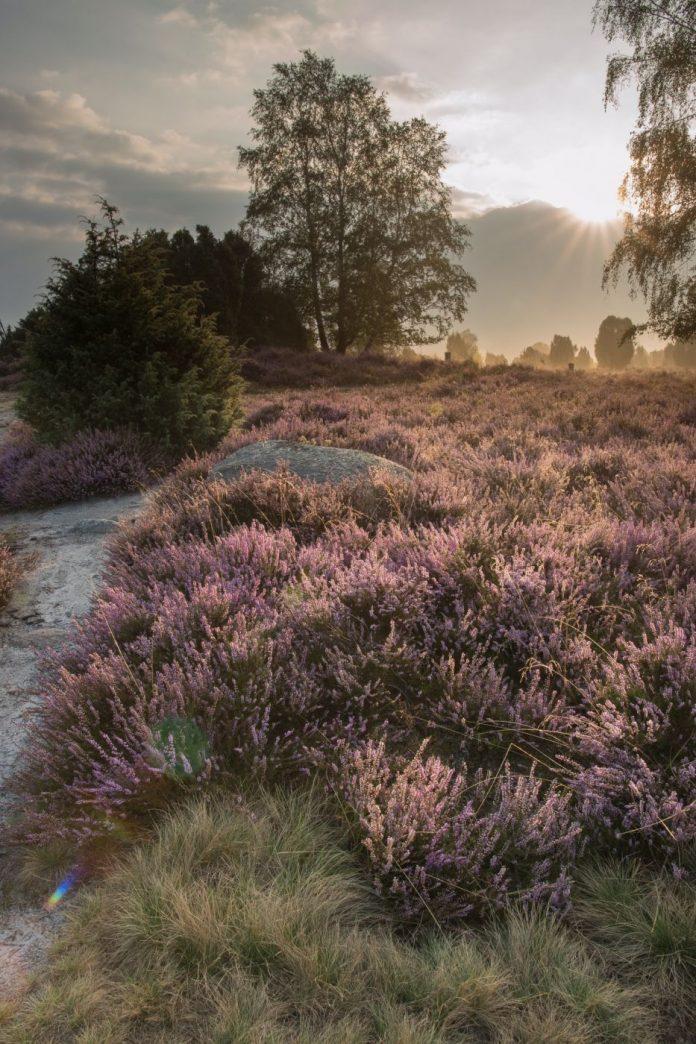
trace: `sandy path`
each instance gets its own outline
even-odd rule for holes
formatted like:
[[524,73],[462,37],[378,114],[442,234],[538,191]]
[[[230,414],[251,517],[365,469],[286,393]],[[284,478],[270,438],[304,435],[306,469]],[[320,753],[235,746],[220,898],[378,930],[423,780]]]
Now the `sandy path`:
[[[19,552],[36,554],[36,560],[4,614],[0,614],[0,839],[3,819],[12,803],[3,785],[17,763],[25,736],[25,713],[37,697],[31,692],[39,651],[63,639],[72,618],[87,611],[103,565],[105,535],[114,529],[118,520],[136,515],[141,502],[140,494],[132,494],[114,498],[92,500],[39,511],[17,512],[0,516],[0,530],[8,531]],[[0,906],[0,993],[16,988],[28,968],[38,960],[49,942],[61,912],[47,913],[43,909],[7,904]],[[0,885],[2,881],[3,854],[0,841]]]

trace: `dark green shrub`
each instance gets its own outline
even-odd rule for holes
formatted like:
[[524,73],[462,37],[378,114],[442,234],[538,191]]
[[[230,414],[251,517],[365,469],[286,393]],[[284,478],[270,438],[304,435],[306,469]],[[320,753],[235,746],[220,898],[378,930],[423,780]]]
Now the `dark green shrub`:
[[18,412],[46,441],[57,442],[85,429],[134,428],[173,454],[209,448],[225,434],[236,414],[239,385],[231,343],[217,333],[213,319],[199,317],[198,288],[170,286],[163,249],[150,235],[124,235],[117,209],[101,200],[102,220],[87,222],[85,250],[77,263],[57,258],[54,275],[47,285],[44,305],[28,339]]

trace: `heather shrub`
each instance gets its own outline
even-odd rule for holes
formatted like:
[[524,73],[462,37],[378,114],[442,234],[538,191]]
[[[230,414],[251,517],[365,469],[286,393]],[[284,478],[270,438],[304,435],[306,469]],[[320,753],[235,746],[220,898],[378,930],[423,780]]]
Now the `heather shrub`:
[[[236,786],[249,775],[289,783],[315,777],[348,812],[363,860],[382,891],[411,920],[431,906],[442,921],[482,915],[516,899],[567,909],[581,853],[632,854],[685,872],[694,829],[693,622],[696,603],[693,437],[678,419],[694,383],[670,377],[614,379],[511,372],[473,377],[447,398],[445,425],[438,383],[405,397],[401,388],[337,395],[288,393],[279,403],[256,400],[254,425],[221,446],[221,454],[250,439],[285,438],[364,448],[379,432],[396,431],[386,455],[415,446],[413,483],[383,475],[334,487],[314,486],[283,471],[222,482],[210,476],[211,457],[187,462],[154,493],[146,513],[113,540],[104,586],[90,614],[43,666],[41,703],[24,760],[24,832],[41,843],[57,837],[85,842],[130,818],[141,819],[190,788],[214,779]],[[617,404],[652,432],[649,455],[627,435],[597,435],[606,414]],[[586,426],[567,420],[579,414],[592,418]]]
[[41,439],[56,444],[83,431],[130,427],[172,455],[211,447],[225,434],[236,414],[238,387],[230,343],[216,333],[214,319],[200,317],[197,288],[172,285],[156,235],[124,235],[117,209],[102,201],[102,224],[88,221],[84,253],[77,263],[58,259],[54,277],[48,282],[42,306],[27,340],[18,408],[19,416],[33,426]]
[[593,832],[606,830],[630,849],[658,848],[668,853],[696,841],[696,643],[693,625],[688,631],[667,621],[658,624],[640,645],[623,640],[619,642],[618,660],[608,669],[606,679],[586,714],[569,719],[574,744],[582,754],[584,763],[574,780],[583,818]]
[[245,379],[262,388],[289,388],[379,386],[389,383],[408,383],[427,380],[444,369],[443,362],[425,357],[405,360],[396,355],[372,353],[349,355],[314,351],[299,353],[274,347],[260,349],[242,363],[241,372]]
[[40,443],[28,428],[18,425],[9,438],[0,448],[0,509],[11,510],[36,507],[95,496],[108,496],[141,488],[151,482],[157,467],[158,455],[132,431],[125,430],[80,432],[71,439],[55,447]]
[[459,918],[507,903],[512,896],[523,905],[544,902],[556,910],[565,910],[569,897],[568,869],[574,863],[581,829],[572,819],[570,794],[543,787],[533,774],[515,775],[508,765],[498,777],[486,772],[469,773],[465,764],[448,767],[438,757],[423,757],[423,746],[412,759],[388,758],[383,741],[351,749],[345,755],[339,770],[339,791],[355,820],[379,892],[398,896],[405,917]]
[[114,548],[113,563],[135,564],[140,552],[152,547],[164,547],[191,539],[210,541],[227,535],[234,527],[258,521],[267,528],[275,530],[285,526],[303,543],[308,543],[337,526],[354,524],[366,532],[374,532],[380,522],[398,520],[406,523],[439,522],[456,517],[462,510],[443,485],[426,477],[411,482],[389,473],[374,476],[371,480],[347,481],[334,486],[314,486],[281,469],[275,474],[262,473],[244,474],[231,483],[209,477],[209,462],[201,460],[183,463],[161,493],[155,492],[151,502],[151,509],[132,526]]

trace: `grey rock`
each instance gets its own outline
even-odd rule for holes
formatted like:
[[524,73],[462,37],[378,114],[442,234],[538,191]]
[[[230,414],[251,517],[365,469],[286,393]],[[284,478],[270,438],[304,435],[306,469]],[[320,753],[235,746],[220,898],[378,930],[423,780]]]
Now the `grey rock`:
[[78,521],[72,526],[70,531],[77,536],[97,536],[107,534],[115,531],[118,527],[119,522],[117,519],[103,518],[93,518]]
[[371,453],[352,449],[292,442],[281,440],[266,440],[245,445],[215,465],[212,472],[225,480],[233,480],[243,473],[258,470],[265,472],[273,472],[283,464],[295,475],[319,483],[336,483],[366,474],[374,470],[386,470],[402,478],[411,479],[412,473],[408,468]]

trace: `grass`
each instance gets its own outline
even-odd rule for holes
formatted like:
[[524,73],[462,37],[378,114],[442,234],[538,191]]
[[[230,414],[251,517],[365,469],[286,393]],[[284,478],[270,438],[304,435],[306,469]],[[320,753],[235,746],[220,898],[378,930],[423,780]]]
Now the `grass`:
[[674,1019],[693,1023],[696,1017],[696,894],[692,884],[677,880],[670,875],[649,874],[637,864],[617,863],[599,865],[584,871],[581,877],[575,915],[586,934],[609,952],[612,965],[618,969],[648,969],[652,987]]
[[24,572],[25,567],[17,556],[8,537],[0,533],[0,612],[7,606],[16,587]]
[[[178,1042],[327,1044],[473,1042],[516,1042],[570,1044],[679,1040],[677,1023],[660,1022],[662,994],[653,983],[669,967],[668,979],[684,998],[693,984],[691,962],[676,955],[687,937],[694,946],[694,892],[612,868],[586,877],[579,915],[587,935],[544,915],[509,911],[484,930],[451,934],[435,931],[417,936],[403,936],[372,894],[355,859],[330,820],[323,802],[311,794],[261,791],[241,797],[221,792],[195,799],[163,818],[152,841],[134,847],[101,883],[84,889],[46,966],[25,993],[6,1005],[0,1019],[0,1039],[6,1044]],[[658,897],[665,928],[657,947],[647,921]]]

